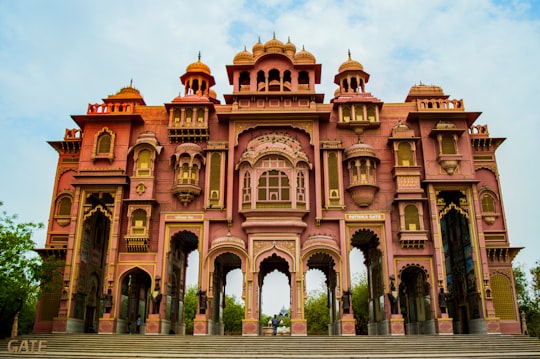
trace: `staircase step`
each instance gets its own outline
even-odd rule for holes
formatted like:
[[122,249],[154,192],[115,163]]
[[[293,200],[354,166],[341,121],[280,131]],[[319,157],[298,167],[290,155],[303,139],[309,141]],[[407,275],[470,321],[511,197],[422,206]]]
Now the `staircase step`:
[[[264,359],[287,358],[291,359],[324,358],[332,359],[347,358],[452,358],[458,357],[479,359],[488,358],[502,359],[511,358],[540,358],[540,340],[520,335],[475,335],[429,336],[366,336],[344,337],[313,336],[301,337],[253,337],[229,336],[154,336],[118,334],[110,335],[86,334],[37,334],[18,337],[12,345],[20,346],[25,340],[20,353],[8,352],[9,339],[0,341],[0,358],[41,358],[113,358],[117,359],[142,358],[170,359],[175,358],[249,358]],[[39,340],[46,345],[44,352],[37,353]]]

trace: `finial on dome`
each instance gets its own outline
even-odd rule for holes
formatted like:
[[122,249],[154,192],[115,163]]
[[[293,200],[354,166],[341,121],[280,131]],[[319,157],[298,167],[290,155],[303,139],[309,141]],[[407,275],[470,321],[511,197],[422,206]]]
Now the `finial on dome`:
[[258,37],[258,43],[261,43],[260,34]]
[[351,60],[352,60],[351,56],[351,52],[349,48],[348,51],[348,59]]
[[288,43],[292,42],[290,40],[290,36],[288,36]]
[[244,47],[244,51],[247,51],[247,48],[245,44]]
[[130,79],[130,83],[129,87],[132,88],[133,86],[133,78]]
[[273,33],[273,39],[276,39],[275,30]]
[[201,57],[201,53],[199,50],[198,55],[198,60],[200,63]]

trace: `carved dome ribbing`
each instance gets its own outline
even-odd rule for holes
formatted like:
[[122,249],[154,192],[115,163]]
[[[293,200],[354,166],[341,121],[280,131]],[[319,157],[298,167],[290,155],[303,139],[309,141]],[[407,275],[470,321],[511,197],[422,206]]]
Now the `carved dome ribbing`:
[[364,70],[363,65],[359,62],[355,60],[351,59],[351,55],[349,50],[348,56],[348,60],[341,64],[338,71],[339,73],[352,70],[353,71],[358,71],[358,70],[362,71]]
[[200,72],[204,73],[208,75],[211,75],[211,71],[209,67],[200,60],[200,52],[198,56],[198,61],[191,64],[187,66],[186,71],[186,73]]

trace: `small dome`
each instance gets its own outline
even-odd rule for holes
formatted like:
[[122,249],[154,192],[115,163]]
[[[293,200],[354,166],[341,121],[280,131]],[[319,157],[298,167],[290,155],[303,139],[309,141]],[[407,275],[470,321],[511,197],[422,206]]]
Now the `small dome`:
[[341,94],[341,90],[342,89],[338,88],[334,91],[334,98],[339,96]]
[[201,56],[199,51],[198,60],[198,61],[191,64],[186,68],[186,73],[195,72],[201,72],[206,74],[209,75],[211,74],[210,68],[205,64],[200,61]]
[[294,56],[294,55],[296,52],[296,46],[290,41],[290,37],[289,37],[287,42],[284,46],[284,50],[287,55]]
[[210,98],[216,99],[217,98],[217,94],[216,93],[213,89],[209,89],[208,91],[209,95],[209,99]]
[[341,64],[338,71],[339,73],[350,70],[354,70],[358,71],[358,70],[362,71],[364,70],[363,65],[359,62],[352,59],[350,51],[348,53],[348,60]]
[[377,158],[376,154],[374,150],[370,145],[360,142],[356,144],[355,144],[348,148],[345,152],[345,159],[347,159],[359,157],[368,157]]
[[273,39],[272,39],[268,41],[264,44],[264,51],[268,53],[282,53],[284,52],[284,48],[285,46],[280,40],[276,39],[275,35],[274,33]]
[[261,43],[260,38],[259,38],[257,43],[253,46],[252,51],[254,57],[261,55],[264,51],[264,45]]
[[295,58],[294,56],[295,63],[304,64],[312,64],[316,63],[316,59],[315,59],[314,55],[307,51],[306,51],[303,46],[301,52],[296,53]]
[[254,59],[253,54],[246,50],[245,46],[244,49],[244,50],[240,52],[235,56],[233,60],[233,64],[247,64],[252,63]]

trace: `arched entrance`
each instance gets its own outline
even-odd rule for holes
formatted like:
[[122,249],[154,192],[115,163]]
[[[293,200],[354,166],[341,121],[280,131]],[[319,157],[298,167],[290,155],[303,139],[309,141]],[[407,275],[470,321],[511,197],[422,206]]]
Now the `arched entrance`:
[[[328,316],[328,326],[327,333],[330,335],[337,335],[340,333],[339,326],[339,316],[337,310],[337,297],[336,293],[337,281],[337,277],[335,267],[336,264],[332,256],[326,253],[319,252],[311,255],[308,260],[307,263],[308,270],[319,270],[324,276],[325,280]],[[309,331],[310,325],[309,320],[307,324]]]
[[198,237],[190,231],[184,230],[172,236],[170,242],[170,251],[168,255],[168,269],[167,273],[169,273],[167,291],[168,298],[166,304],[166,317],[170,322],[170,334],[185,334],[185,326],[184,309],[186,286],[186,270],[188,266],[188,257],[191,252],[198,249]]
[[97,331],[100,316],[99,309],[106,269],[108,243],[110,239],[110,213],[104,204],[108,203],[112,200],[108,194],[102,194],[100,199],[99,194],[90,194],[87,200],[92,205],[92,209],[85,214],[83,225],[82,232],[78,284],[78,290],[75,296],[75,310],[74,314],[75,318],[84,320],[84,327],[80,329],[85,332],[93,332]]
[[122,324],[126,325],[122,332],[126,332],[135,333],[137,317],[141,316],[141,330],[144,334],[144,325],[149,309],[149,292],[151,284],[151,278],[148,273],[139,268],[134,268],[126,273],[121,280],[120,311],[119,318],[126,321]]
[[289,292],[290,294],[291,280],[291,275],[289,265],[287,261],[283,258],[273,253],[271,256],[267,257],[260,263],[258,279],[259,284],[259,324],[260,322],[259,334],[262,334],[262,326],[267,324],[262,322],[263,306],[263,290],[268,290],[268,283],[263,283],[268,274],[274,271],[277,271],[283,274],[287,277],[289,288]]
[[368,335],[388,334],[389,330],[387,321],[385,319],[385,295],[383,275],[382,253],[379,248],[380,241],[378,237],[373,231],[366,229],[362,229],[355,232],[351,239],[351,246],[358,249],[362,252],[366,269],[368,285]]
[[435,334],[435,324],[432,319],[431,310],[431,305],[430,286],[425,271],[421,268],[417,266],[409,266],[402,271],[400,275],[400,285],[399,287],[401,312],[405,320],[405,328],[407,334]]
[[448,288],[447,301],[449,316],[453,318],[454,334],[464,334],[472,332],[485,332],[487,328],[481,326],[478,322],[473,327],[472,322],[481,318],[481,306],[478,286],[476,280],[473,257],[473,251],[469,228],[467,208],[462,208],[460,203],[467,203],[466,198],[460,191],[441,191],[438,196],[437,203],[445,203],[440,213],[440,223],[445,260],[446,278]]
[[212,302],[210,306],[212,309],[212,318],[209,327],[210,333],[216,335],[224,335],[224,326],[223,315],[225,306],[226,292],[227,276],[233,269],[241,269],[241,259],[234,253],[227,252],[217,256],[214,262],[214,267],[212,289],[213,298],[211,298]]

